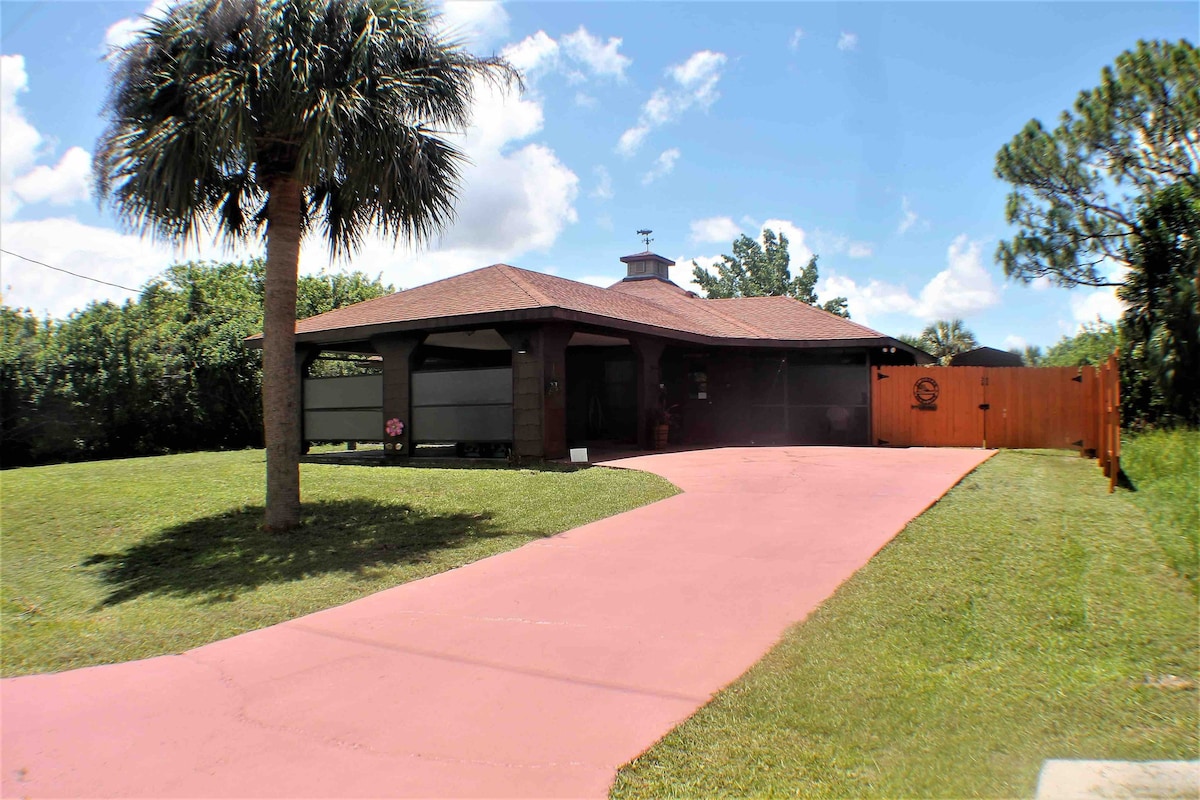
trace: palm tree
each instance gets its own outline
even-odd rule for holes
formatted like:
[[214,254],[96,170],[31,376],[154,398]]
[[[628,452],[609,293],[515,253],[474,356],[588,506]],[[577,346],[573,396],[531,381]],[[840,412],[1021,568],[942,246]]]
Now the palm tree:
[[503,59],[474,57],[435,30],[435,17],[421,0],[185,0],[146,28],[129,46],[113,54],[112,87],[106,110],[109,124],[98,143],[94,166],[98,192],[133,229],[171,241],[189,241],[209,232],[237,242],[265,235],[267,255],[263,353],[263,410],[267,459],[266,526],[287,529],[299,523],[299,396],[294,334],[299,247],[302,236],[316,225],[327,240],[334,258],[355,250],[372,227],[410,244],[426,241],[452,218],[462,156],[442,135],[469,125],[474,80],[520,81]]
[[977,348],[977,341],[973,333],[967,329],[961,319],[953,320],[939,320],[925,328],[921,335],[922,348],[938,359],[941,364],[946,365],[954,355]]

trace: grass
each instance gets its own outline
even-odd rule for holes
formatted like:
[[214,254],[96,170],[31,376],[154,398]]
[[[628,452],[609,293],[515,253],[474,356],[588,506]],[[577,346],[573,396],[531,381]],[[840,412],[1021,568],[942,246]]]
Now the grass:
[[1186,582],[1169,566],[1133,493],[1122,490],[1111,496],[1096,464],[1062,452],[1000,452],[904,531],[750,671],[620,773],[613,790],[614,797],[1031,797],[1042,761],[1049,758],[1196,759],[1200,754],[1197,736],[1198,608]]
[[1137,491],[1132,497],[1146,514],[1153,532],[1173,568],[1190,583],[1194,595],[1200,595],[1200,470],[1200,430],[1154,431],[1123,442],[1121,461],[1122,469]]
[[666,481],[644,473],[606,469],[402,468],[302,465],[303,527],[280,536],[261,531],[264,468],[262,451],[192,454],[19,469],[0,473],[2,524],[0,539],[0,668],[5,676],[59,670],[175,652],[363,597],[379,590],[460,566],[531,541],[668,496],[677,490]]

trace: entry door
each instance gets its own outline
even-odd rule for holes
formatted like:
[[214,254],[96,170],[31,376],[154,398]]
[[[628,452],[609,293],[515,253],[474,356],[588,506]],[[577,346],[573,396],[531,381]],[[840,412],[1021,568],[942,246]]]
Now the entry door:
[[684,441],[689,443],[704,444],[716,441],[716,413],[713,393],[714,385],[710,362],[706,359],[688,362],[685,375],[686,395],[682,411],[684,435]]

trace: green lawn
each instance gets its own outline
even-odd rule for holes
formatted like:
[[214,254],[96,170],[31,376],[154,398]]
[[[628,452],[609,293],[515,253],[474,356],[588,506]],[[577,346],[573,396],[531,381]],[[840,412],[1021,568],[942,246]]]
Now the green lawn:
[[1194,759],[1200,756],[1197,732],[1198,611],[1189,583],[1174,570],[1134,492],[1122,490],[1111,496],[1096,463],[1063,452],[1000,452],[902,533],[742,678],[619,774],[614,797],[1031,797],[1040,766],[1046,758]]
[[625,470],[591,469],[396,468],[302,465],[305,526],[289,534],[269,534],[261,531],[264,467],[262,451],[193,454],[20,469],[0,473],[0,609],[2,673],[7,676],[113,662],[175,652],[359,598],[391,586],[451,569],[545,536],[669,496],[676,488],[656,476]]

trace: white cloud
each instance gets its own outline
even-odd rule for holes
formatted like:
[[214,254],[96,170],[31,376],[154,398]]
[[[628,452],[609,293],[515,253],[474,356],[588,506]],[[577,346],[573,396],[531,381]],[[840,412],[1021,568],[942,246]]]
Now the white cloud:
[[828,271],[817,284],[820,296],[845,296],[853,318],[865,322],[877,314],[905,314],[927,321],[968,316],[995,305],[1000,301],[1000,293],[981,261],[981,243],[969,240],[964,233],[953,241],[947,251],[947,268],[936,274],[921,290],[915,299],[906,287],[872,279],[863,285],[833,270]]
[[41,134],[25,117],[17,96],[28,91],[28,80],[23,57],[19,55],[0,56],[0,219],[6,220],[14,218],[21,207],[29,203],[48,202],[57,205],[69,205],[88,199],[91,185],[90,168],[91,156],[78,146],[68,149],[55,166],[36,164],[43,156],[51,155],[49,145]]
[[922,230],[928,227],[928,223],[919,216],[912,207],[910,200],[907,196],[902,196],[901,201],[902,218],[896,232],[903,235],[919,224]]
[[617,152],[625,156],[632,156],[640,147],[646,136],[649,132],[649,126],[638,126],[625,130],[618,141]]
[[136,36],[142,32],[146,27],[148,20],[162,18],[170,6],[174,5],[177,0],[152,0],[137,17],[124,18],[111,25],[106,29],[104,37],[104,44],[107,51],[123,48],[130,44]]
[[575,94],[574,101],[575,105],[584,108],[591,109],[596,107],[598,102],[596,98],[581,91],[580,91]]
[[[555,40],[542,30],[503,50],[502,56],[532,81],[550,72],[563,72],[571,85],[587,81],[588,77],[623,80],[625,71],[633,60],[618,52],[623,40],[615,36],[604,42],[581,26],[577,31]],[[576,97],[578,103],[579,96],[588,97],[581,92]]]
[[90,196],[91,174],[91,154],[79,147],[72,147],[65,152],[58,164],[53,167],[42,165],[19,177],[12,184],[13,191],[24,201],[29,203],[48,202],[57,205],[69,205],[87,200]]
[[999,303],[1000,296],[981,260],[981,243],[972,241],[963,233],[951,243],[947,251],[948,267],[936,275],[920,292],[918,315],[930,319],[946,319],[964,317]]
[[1091,291],[1086,291],[1077,290],[1070,295],[1070,306],[1074,321],[1081,325],[1096,322],[1097,318],[1110,322],[1117,322],[1125,311],[1125,305],[1117,297],[1114,288],[1107,288]]
[[34,166],[42,139],[35,127],[27,121],[17,101],[17,95],[28,90],[28,76],[25,70],[24,58],[19,55],[2,55],[0,59],[0,218],[12,218],[21,203],[13,191],[13,184],[18,176],[26,172]]
[[1009,350],[1015,349],[1021,351],[1025,350],[1028,345],[1027,340],[1023,337],[1015,334],[1006,336],[1002,343],[1002,349]]
[[706,50],[695,52],[686,62],[669,68],[668,73],[681,87],[691,92],[692,99],[689,103],[694,101],[706,109],[719,96],[716,91],[716,85],[721,75],[721,70],[728,59],[724,54]]
[[560,49],[559,44],[543,31],[539,31],[517,43],[504,48],[501,55],[528,79],[532,79],[557,67]]
[[447,33],[452,37],[474,47],[479,47],[504,39],[509,33],[509,16],[502,3],[494,0],[446,0],[440,10],[442,23]]
[[904,313],[912,314],[917,304],[905,288],[874,279],[869,280],[865,285],[859,285],[851,278],[837,274],[833,269],[822,274],[817,286],[818,296],[823,298],[846,297],[853,320],[869,325],[871,318],[881,314]]
[[[761,229],[769,229],[778,234],[786,235],[789,241],[789,256],[794,271],[803,268],[807,263],[814,253],[807,243],[807,235],[805,231],[789,220],[775,219],[769,219],[761,224]],[[758,240],[762,240],[761,233]]]
[[701,243],[730,243],[741,234],[741,227],[729,217],[712,217],[693,221],[690,225],[690,238],[692,242]]
[[612,183],[611,175],[605,166],[596,166],[593,171],[597,178],[597,185],[590,194],[591,197],[603,200],[609,200],[613,198],[614,194]]
[[842,51],[852,51],[857,49],[858,43],[858,38],[857,34],[848,32],[842,32],[837,43],[837,48]]
[[[179,249],[153,240],[81,223],[73,218],[49,218],[31,221],[7,221],[0,225],[0,235],[6,249],[48,264],[112,283],[137,288],[172,263],[202,257],[196,248]],[[134,297],[134,293],[85,280],[30,263],[5,254],[0,254],[0,272],[3,276],[3,302],[11,306],[31,309],[37,314],[61,318],[95,300],[121,301]],[[248,257],[257,253],[233,254],[221,248],[209,247],[203,258]]]
[[620,275],[616,277],[607,275],[586,275],[576,279],[580,282],[602,288],[608,288],[623,279]]
[[627,157],[632,156],[639,148],[650,130],[674,121],[691,108],[708,109],[719,96],[717,86],[727,57],[721,53],[705,50],[696,52],[683,63],[671,66],[667,71],[670,82],[669,87],[658,87],[643,106],[637,124],[624,132],[618,141],[617,152]]
[[1036,291],[1044,291],[1053,287],[1054,285],[1053,281],[1047,276],[1039,276],[1030,281],[1028,285]]
[[647,185],[671,173],[681,154],[679,148],[670,148],[660,154],[648,172],[643,175],[642,180],[642,185]]
[[867,258],[873,255],[873,245],[867,242],[856,241],[847,236],[818,229],[812,233],[812,248],[823,256],[844,254],[853,259]]
[[496,254],[495,258],[508,258],[527,251],[548,249],[564,226],[578,220],[573,204],[578,192],[579,178],[559,160],[554,152],[542,144],[529,144],[510,152],[512,145],[532,136],[543,128],[543,112],[539,101],[481,82],[476,86],[474,122],[465,137],[457,137],[472,163],[462,171],[462,191],[457,208],[457,221],[446,231],[437,249],[482,249]]
[[578,30],[561,38],[562,49],[570,58],[586,67],[593,76],[608,77],[623,80],[625,71],[632,62],[630,58],[618,52],[623,40],[617,37],[611,37],[605,42],[590,33],[581,25]]
[[[576,201],[579,179],[546,145],[527,141],[543,128],[542,106],[536,100],[481,83],[476,88],[473,126],[464,134],[450,136],[472,161],[464,167],[456,220],[439,239],[418,250],[371,235],[348,262],[335,265],[382,275],[386,282],[409,287],[500,261],[510,261],[529,251],[549,249],[565,226],[577,222]],[[254,243],[233,255],[212,244],[184,251],[105,228],[84,225],[72,219],[46,219],[3,223],[0,233],[6,248],[59,267],[136,288],[176,260],[198,258],[246,258],[263,254],[262,244]],[[130,294],[6,258],[2,264],[6,303],[61,316],[95,298],[125,299]],[[300,272],[315,273],[329,267],[329,254],[323,240],[310,236],[301,247]]]
[[792,51],[798,49],[799,45],[805,34],[802,28],[796,28],[789,40],[789,47]]

